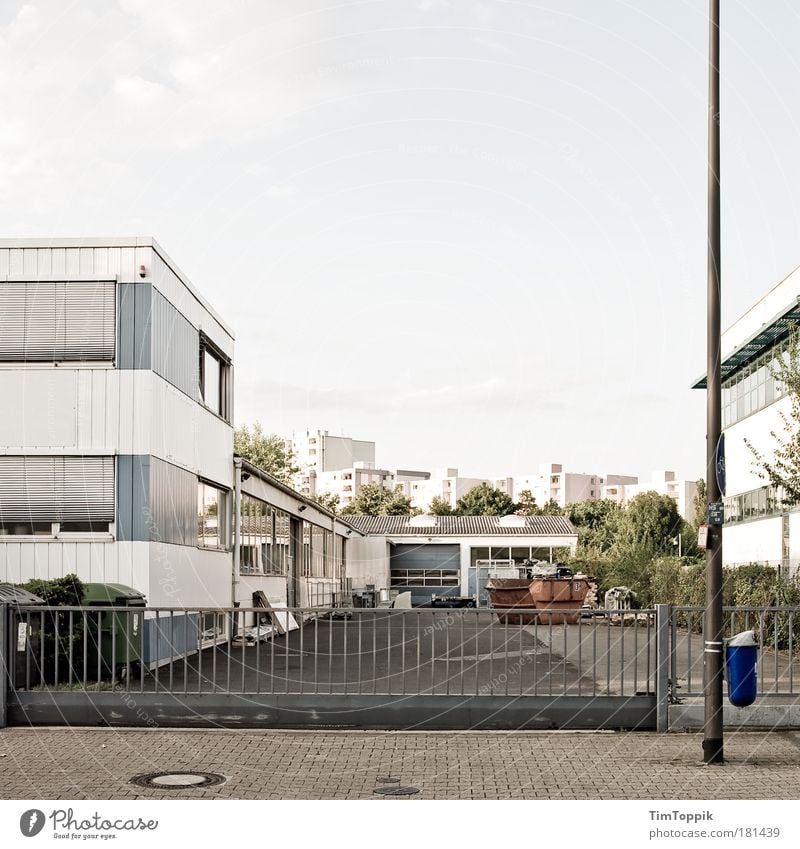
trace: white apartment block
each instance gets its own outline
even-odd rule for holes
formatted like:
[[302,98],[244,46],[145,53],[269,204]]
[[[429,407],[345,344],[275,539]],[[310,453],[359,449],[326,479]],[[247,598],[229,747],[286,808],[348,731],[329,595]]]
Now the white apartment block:
[[604,491],[610,486],[623,486],[638,483],[638,477],[603,473],[580,473],[565,471],[563,464],[549,463],[540,465],[538,474],[513,477],[513,498],[518,499],[521,493],[526,490],[531,492],[540,507],[552,500],[563,508],[568,504],[604,498]]
[[426,511],[435,496],[447,502],[454,509],[457,501],[471,489],[482,484],[492,485],[492,480],[480,478],[471,478],[459,476],[457,468],[443,468],[434,471],[427,480],[415,480],[410,483],[410,494],[412,506]]
[[674,471],[661,470],[652,472],[651,481],[635,484],[607,483],[603,488],[602,498],[614,501],[621,506],[628,504],[636,495],[646,492],[655,492],[661,495],[666,495],[673,499],[676,503],[679,514],[687,521],[691,521],[694,517],[694,501],[697,491],[697,481],[685,479],[678,479]]
[[390,491],[400,490],[406,497],[411,497],[412,482],[427,480],[430,476],[429,472],[394,469],[380,469],[369,463],[358,463],[348,468],[312,474],[310,479],[314,481],[314,494],[330,494],[339,496],[339,510],[352,503],[364,486],[376,484]]
[[[771,367],[779,357],[783,357],[800,321],[800,269],[796,269],[763,297],[722,335],[722,417],[726,463],[726,491],[724,500],[723,563],[728,566],[759,562],[794,571],[800,564],[800,515],[798,505],[784,505],[782,491],[760,477],[751,452],[745,443],[745,438],[768,458],[774,455],[775,441],[770,432],[782,434],[784,429],[781,413],[790,416],[791,400],[771,375]],[[705,388],[706,380],[704,376],[694,384],[694,388]]]
[[308,430],[302,433],[294,434],[291,440],[287,440],[287,447],[293,452],[295,464],[299,467],[299,471],[294,477],[292,482],[295,489],[304,495],[313,496],[317,493],[318,478],[321,473],[347,469],[363,464],[375,466],[375,443],[342,436],[334,436],[323,430]]

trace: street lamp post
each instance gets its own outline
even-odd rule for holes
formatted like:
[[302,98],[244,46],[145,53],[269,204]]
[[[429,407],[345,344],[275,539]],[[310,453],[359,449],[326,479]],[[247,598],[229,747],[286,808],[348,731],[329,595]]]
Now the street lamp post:
[[[720,326],[721,240],[720,204],[720,113],[719,38],[720,0],[709,0],[709,90],[708,123],[708,233],[707,300],[707,493],[709,509],[721,501],[720,485],[717,472],[717,451],[721,435],[721,371]],[[722,575],[722,525],[714,524],[710,528],[706,567],[706,607],[704,621],[704,729],[703,747],[704,763],[709,764],[723,763],[722,670],[723,666]]]

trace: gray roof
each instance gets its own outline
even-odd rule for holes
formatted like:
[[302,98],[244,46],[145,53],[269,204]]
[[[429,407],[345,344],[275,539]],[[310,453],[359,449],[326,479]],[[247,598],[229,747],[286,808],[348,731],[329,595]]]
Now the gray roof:
[[20,587],[10,584],[0,584],[0,603],[6,603],[14,605],[40,605],[45,603],[43,599]]
[[435,525],[425,524],[423,517],[350,515],[346,518],[355,529],[368,534],[392,536],[553,536],[574,536],[578,532],[567,518],[562,516],[539,516],[513,517],[515,524],[508,527],[509,517],[489,516],[435,516]]

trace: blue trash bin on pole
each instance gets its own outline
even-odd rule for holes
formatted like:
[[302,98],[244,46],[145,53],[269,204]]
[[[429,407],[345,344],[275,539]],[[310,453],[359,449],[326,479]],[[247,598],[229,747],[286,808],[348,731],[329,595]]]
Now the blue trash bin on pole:
[[753,704],[757,695],[757,674],[758,646],[753,629],[739,633],[728,640],[726,646],[726,667],[728,683],[728,694],[729,700],[734,706],[745,707]]

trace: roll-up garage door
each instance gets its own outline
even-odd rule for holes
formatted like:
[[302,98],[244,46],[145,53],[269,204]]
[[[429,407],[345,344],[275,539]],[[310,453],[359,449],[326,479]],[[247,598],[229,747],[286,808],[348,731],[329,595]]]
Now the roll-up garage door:
[[401,592],[410,591],[412,595],[412,604],[419,605],[429,603],[432,595],[460,595],[460,546],[456,544],[434,544],[398,544],[393,546],[390,563],[391,587]]

